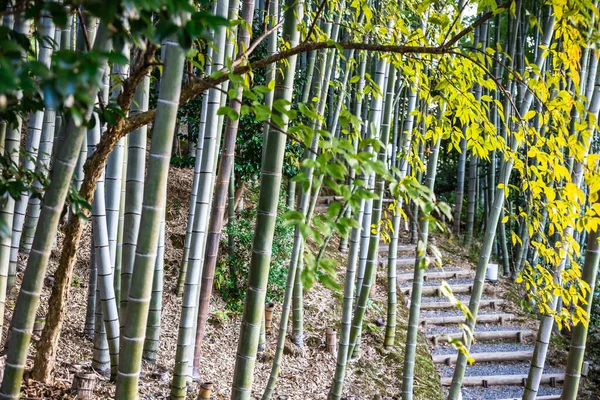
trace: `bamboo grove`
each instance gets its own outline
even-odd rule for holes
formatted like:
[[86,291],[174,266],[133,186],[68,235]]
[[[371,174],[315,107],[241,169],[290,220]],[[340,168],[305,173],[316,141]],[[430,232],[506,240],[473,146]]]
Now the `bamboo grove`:
[[[203,352],[217,265],[229,227],[236,218],[236,189],[244,185],[235,169],[247,118],[260,125],[261,152],[255,176],[259,188],[248,273],[241,277],[245,294],[232,382],[218,382],[230,386],[231,399],[252,399],[256,356],[265,349],[265,305],[278,210],[294,230],[271,373],[262,399],[274,398],[287,335],[299,347],[305,346],[303,292],[318,283],[339,294],[341,303],[336,367],[328,389],[328,399],[343,399],[348,364],[360,357],[365,312],[378,269],[380,239],[389,246],[386,268],[387,305],[383,348],[397,347],[396,253],[400,236],[409,235],[416,251],[407,333],[403,351],[402,398],[414,398],[416,351],[424,270],[429,263],[443,263],[438,248],[428,240],[431,232],[449,235],[479,250],[476,274],[469,305],[446,293],[467,316],[463,339],[452,342],[460,351],[447,398],[459,399],[489,262],[498,261],[504,274],[522,287],[541,322],[523,398],[536,399],[553,325],[573,330],[562,399],[576,399],[599,260],[600,190],[598,124],[600,85],[597,2],[554,0],[391,1],[225,0],[76,1],[2,1],[0,36],[0,317],[6,356],[0,399],[18,398],[26,368],[36,381],[51,382],[56,367],[61,329],[69,317],[70,288],[83,234],[92,236],[85,332],[92,340],[92,369],[111,378],[117,399],[137,399],[143,360],[156,363],[163,315],[166,192],[174,145],[179,139],[178,109],[196,104],[194,124],[188,124],[190,153],[194,160],[184,251],[178,267],[177,296],[182,296],[170,398],[183,399],[200,378],[201,363],[218,362]],[[44,325],[31,362],[32,334],[52,253],[57,261]],[[441,198],[435,194],[441,174],[451,175],[453,197]],[[343,266],[326,254],[334,236],[347,260]],[[335,196],[325,212],[316,212],[321,192]],[[9,297],[15,297],[14,311],[4,312]],[[280,196],[288,198],[285,210],[278,209]]]

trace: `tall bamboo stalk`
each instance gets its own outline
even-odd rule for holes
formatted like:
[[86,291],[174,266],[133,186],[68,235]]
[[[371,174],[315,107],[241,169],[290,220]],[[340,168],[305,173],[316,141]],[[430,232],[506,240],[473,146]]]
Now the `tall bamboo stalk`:
[[[5,305],[7,288],[10,290],[14,285],[16,270],[11,274],[9,269],[11,248],[11,235],[8,235],[0,237],[0,310],[4,310]],[[21,129],[22,121],[21,117],[17,116],[17,120],[12,125],[7,128],[3,145],[4,151],[4,156],[8,156],[14,164],[18,164],[20,156]],[[0,207],[0,223],[12,230],[14,217],[15,201],[10,195]],[[20,33],[29,34],[29,20],[25,19],[23,14],[18,14],[15,23],[15,30]],[[0,316],[0,329],[4,323],[4,312]],[[18,92],[16,98],[22,97],[22,93]]]
[[[47,139],[53,136],[53,132],[48,131],[49,125],[43,122],[51,120],[53,126],[54,110],[50,109],[46,117],[46,110],[39,110],[31,113],[29,118],[27,140],[24,159],[22,161],[23,168],[28,171],[33,171],[36,167],[43,128],[46,127],[46,131],[44,134],[46,147],[43,151],[47,151]],[[30,198],[29,193],[26,191],[21,193],[15,204],[12,231],[10,260],[9,271],[16,271],[20,244],[27,207]],[[41,16],[40,27],[38,28],[40,36],[47,38],[52,37],[55,31],[55,27],[51,17],[48,12],[43,12]],[[50,67],[51,57],[54,49],[50,40],[41,40],[38,61],[47,67]],[[10,280],[8,288],[10,289],[14,285],[14,281]]]
[[[218,143],[216,142],[218,120],[217,111],[220,106],[221,95],[218,89],[210,89],[207,94],[207,121],[204,135],[198,189],[196,196],[196,202],[190,249],[183,293],[182,307],[178,335],[176,357],[176,364],[171,385],[171,399],[184,398],[186,394],[186,382],[192,370],[192,359],[197,307],[199,295],[199,285],[203,260],[205,235],[212,189],[214,181],[214,165]],[[227,36],[225,27],[217,27],[214,33],[214,41],[216,48],[221,51],[214,51],[212,70],[220,70],[224,62],[224,52]],[[224,1],[217,4],[216,14],[226,18],[228,9],[228,1]]]
[[[121,321],[124,322],[123,316],[126,303],[122,299],[128,295],[128,291],[124,293],[124,287],[128,289],[135,257],[135,251],[138,239],[141,214],[142,210],[142,198],[144,189],[146,157],[147,133],[147,126],[145,125],[130,133],[128,141],[128,164],[125,188],[126,192],[125,199],[123,245],[123,251],[121,264],[120,285],[116,292],[116,296],[120,298],[120,311]],[[145,76],[141,84],[136,88],[130,114],[134,116],[148,110],[150,83],[150,76]]]
[[[352,320],[352,305],[354,300],[355,276],[358,259],[358,252],[360,244],[360,238],[361,228],[353,227],[350,242],[350,247],[346,267],[346,273],[344,287],[344,295],[342,307],[342,312],[340,336],[335,373],[329,395],[329,400],[339,400],[341,398],[349,354],[351,324]],[[358,212],[355,217],[356,222],[362,221],[362,215],[364,210],[365,200],[361,198]]]
[[[474,319],[468,319],[467,324],[468,328],[473,331],[481,297],[483,290],[486,271],[493,244],[501,210],[505,199],[505,193],[503,187],[496,190],[493,206],[488,219],[489,225],[484,235],[482,248],[479,257],[473,287],[469,304],[469,309]],[[461,394],[461,388],[467,361],[466,355],[460,352],[457,359],[449,395],[449,399],[458,399]],[[544,46],[549,46],[554,30],[554,19],[553,17],[548,20],[543,29],[544,35],[542,42]],[[508,159],[505,163],[499,178],[498,183],[503,185],[507,185],[512,171],[513,161]],[[529,109],[533,100],[533,94],[530,90],[525,96],[525,98],[520,107],[520,115],[524,115]],[[543,70],[546,58],[545,54],[539,49],[536,55],[536,63],[540,71]],[[517,151],[518,140],[512,140],[510,145],[511,151]],[[471,340],[468,336],[464,347],[470,348]]]
[[[0,387],[0,398],[13,398],[18,397],[32,331],[44,278],[54,238],[75,165],[85,132],[85,127],[79,127],[71,120],[68,124],[65,143],[58,149],[57,156],[54,162],[51,177],[51,183],[43,199],[39,222],[45,229],[36,231],[35,236],[15,308],[10,335],[6,366],[2,383]],[[105,26],[101,23],[94,45],[94,49],[100,51],[107,51],[111,45],[109,34]],[[56,312],[51,306],[49,313]],[[89,119],[92,110],[87,111]],[[96,92],[92,88],[91,93]]]
[[[122,345],[117,378],[116,399],[130,399],[136,397],[149,305],[151,297],[157,246],[159,241],[160,223],[165,211],[167,178],[180,94],[185,54],[182,48],[171,38],[163,42],[162,49],[165,53],[165,63],[161,79],[152,142],[148,162],[148,172],[144,193],[139,232],[144,232],[144,235],[139,235],[136,247],[134,266],[131,281],[136,283],[129,286],[126,312],[122,313],[122,318],[127,320],[122,337]],[[185,22],[187,15],[183,15],[181,19]]]
[[[126,196],[126,187],[128,163],[128,152],[124,151],[123,164],[121,180],[121,190],[119,204],[118,224],[116,248],[116,259],[115,259],[113,275],[114,276],[113,283],[118,311],[120,311],[120,300],[121,276],[122,264],[123,244],[123,240],[125,228],[124,225],[125,221],[124,219]],[[128,137],[125,137],[124,147],[128,149]]]
[[152,292],[146,330],[146,335],[144,343],[143,359],[151,363],[155,364],[160,341],[161,319],[163,303],[162,299],[164,280],[164,266],[165,244],[165,219],[163,215],[160,225],[159,239],[153,277]]
[[[113,379],[116,377],[119,357],[119,319],[114,292],[112,264],[112,258],[107,227],[107,219],[105,203],[104,178],[104,174],[102,174],[96,186],[96,191],[92,205],[92,219],[96,260],[96,264],[98,279],[97,283],[99,296],[96,303],[100,302],[107,342],[110,355],[110,374]],[[99,124],[98,120],[95,128],[88,131],[88,147],[94,148],[100,139]],[[97,314],[101,311],[97,308],[96,312]],[[88,148],[88,153],[92,151]]]
[[[573,329],[566,369],[566,374],[561,399],[564,400],[575,400],[577,396],[581,374],[581,370],[584,359],[588,330],[588,324],[580,321]],[[586,302],[584,308],[588,315],[591,315],[591,309],[600,258],[599,244],[600,234],[600,229],[590,232],[588,239],[581,279],[587,283],[590,289],[586,294]]]
[[[378,256],[380,229],[380,223],[385,183],[382,176],[375,174],[374,178],[375,186],[374,191],[379,197],[373,201],[372,213],[369,225],[368,231],[370,235],[368,242],[368,250],[362,285],[359,291],[357,286],[358,296],[352,321],[348,351],[348,356],[355,355],[355,349],[359,344],[359,338],[370,290],[376,275],[376,266],[378,262]],[[387,156],[387,144],[389,140],[389,124],[385,130],[380,128],[382,113],[383,95],[372,97],[369,112],[369,117],[368,138],[379,138],[382,143],[378,156],[378,161],[385,163]],[[383,59],[376,60],[376,69],[374,80],[378,87],[383,88],[385,80],[385,72],[387,68],[387,62]],[[361,241],[361,248],[365,242]],[[372,148],[366,150],[372,152]]]
[[[232,400],[250,400],[257,349],[266,290],[277,209],[286,139],[285,133],[288,119],[284,113],[274,109],[273,113],[282,118],[284,125],[279,129],[271,128],[266,142],[267,153],[271,156],[266,158],[261,169],[261,180],[254,239],[248,279],[248,285],[238,343],[231,396]],[[284,10],[284,20],[282,36],[283,40],[293,47],[299,42],[300,34],[296,28],[299,21],[303,20],[304,6],[303,1],[287,0]],[[281,100],[291,102],[296,63],[296,56],[292,56],[285,63],[281,63],[276,82],[274,101]]]
[[[527,400],[531,400],[535,399],[543,373],[546,356],[554,322],[553,315],[546,314],[542,316],[538,331],[535,345],[523,398]],[[581,155],[581,160],[575,161],[571,176],[571,182],[576,188],[580,187],[583,181],[583,167],[592,142],[592,135],[587,137],[581,136],[579,139],[584,151]],[[587,111],[587,119],[588,127],[593,126],[593,121],[597,120],[600,110],[600,73],[597,72],[594,92]],[[553,272],[554,283],[560,285],[562,280],[561,276],[562,272],[565,268],[568,257],[568,245],[569,241],[565,240],[562,245],[560,261]],[[548,306],[551,313],[557,310],[558,301],[559,297],[554,295]],[[573,234],[573,226],[569,224],[563,231],[562,238],[570,238]]]
[[[217,259],[222,229],[229,182],[233,167],[233,159],[239,124],[239,119],[228,119],[221,154],[214,195],[212,202],[204,260],[204,265],[202,271],[202,281],[200,291],[200,300],[198,308],[196,339],[194,351],[194,369],[197,370],[200,364],[201,352],[201,347],[206,327]],[[254,0],[244,0],[242,8],[242,17],[247,25],[247,29],[240,29],[238,35],[238,49],[246,49],[250,42],[250,33],[254,11]],[[243,88],[240,84],[236,90],[238,94],[230,100],[229,107],[239,114],[241,107]]]
[[[428,215],[423,215],[420,221],[419,240],[417,245],[412,290],[405,350],[405,354],[403,372],[403,392],[402,396],[403,400],[410,400],[413,398],[414,376],[414,371],[416,356],[417,339],[419,327],[420,309],[423,283],[426,266],[426,251],[428,243],[429,222]],[[427,165],[427,172],[425,186],[433,193],[435,183],[437,168],[437,164],[441,139],[441,136],[432,139],[434,144]],[[439,104],[438,121],[443,124],[445,104]]]
[[[195,154],[194,174],[188,209],[188,213],[186,231],[186,235],[184,243],[184,248],[176,290],[176,296],[182,297],[187,272],[189,253],[191,245],[192,235],[197,198],[198,187],[200,178],[200,171],[203,152],[204,138],[206,127],[208,108],[208,96],[205,91],[202,98],[202,105],[197,135],[197,144]],[[205,70],[205,75],[210,75],[211,69],[211,63],[206,63]],[[212,58],[213,54],[211,46],[207,50],[207,58]],[[214,13],[216,11],[217,2],[213,3]]]
[[[46,107],[44,111],[44,116],[40,141],[40,146],[35,170],[37,174],[49,174],[51,157],[53,150],[55,130],[60,128],[56,123],[60,116],[57,116],[56,110],[50,107]],[[22,233],[20,247],[27,252],[31,247],[40,213],[41,200],[36,196],[30,196],[28,204]],[[69,49],[69,42],[64,40],[62,36],[70,33],[70,28],[66,31],[56,28],[56,32],[54,37],[56,41],[61,43],[61,49]],[[33,189],[38,192],[43,193],[43,185],[37,178],[33,183]],[[64,42],[68,43],[63,48]]]

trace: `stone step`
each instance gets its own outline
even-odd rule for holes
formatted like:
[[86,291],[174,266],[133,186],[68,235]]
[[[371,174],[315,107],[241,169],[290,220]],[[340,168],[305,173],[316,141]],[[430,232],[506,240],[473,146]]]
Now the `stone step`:
[[[456,324],[461,323],[465,323],[466,319],[464,315],[451,315],[447,316],[437,316],[427,317],[421,318],[419,322],[423,327],[429,324],[433,325]],[[491,313],[487,314],[479,314],[477,317],[477,323],[502,323],[513,320],[516,316],[510,313]]]
[[[474,276],[474,272],[467,270],[445,271],[437,271],[434,270],[430,271],[425,271],[423,279],[426,281],[430,281],[446,279],[459,279]],[[401,273],[397,274],[397,281],[412,281],[414,277],[414,273]]]
[[[408,244],[398,244],[397,248],[398,252],[414,252],[416,248],[416,245]],[[385,244],[384,243],[380,243],[378,251],[380,252],[378,253],[385,253],[387,254],[389,250],[389,243]],[[387,257],[385,257],[386,262],[387,261]],[[381,263],[381,258],[380,261]]]
[[[399,267],[414,266],[416,261],[416,257],[409,257],[405,258],[397,258],[396,261],[396,266]],[[388,264],[388,259],[386,258],[381,258],[377,261],[379,261],[379,266],[382,267],[386,267]]]
[[[465,376],[463,379],[463,386],[483,386],[485,387],[493,385],[524,385],[527,378],[527,374],[521,374],[517,375],[504,375],[482,376]],[[540,384],[547,384],[554,385],[557,383],[564,382],[565,378],[565,373],[553,373],[542,375]],[[450,386],[452,381],[452,377],[443,377],[441,380],[442,386]]]
[[[531,360],[534,351],[526,351],[500,352],[489,352],[475,353],[471,352],[470,355],[477,363],[485,362],[495,362],[518,361]],[[432,358],[434,364],[445,364],[449,366],[456,364],[458,354],[441,354],[437,355],[433,355]]]
[[[453,308],[457,306],[447,301],[441,301],[439,302],[422,302],[420,308],[422,310],[431,310]],[[493,299],[489,300],[480,300],[480,308],[486,307],[490,307],[495,310],[506,303],[504,299]],[[411,302],[408,299],[406,306],[410,307]]]
[[[523,339],[527,337],[532,337],[537,334],[535,331],[527,329],[523,329],[521,330],[489,331],[474,332],[473,336],[475,340],[480,342],[488,340],[492,340],[513,339],[519,342],[523,342]],[[427,339],[437,346],[439,343],[448,342],[448,339],[461,339],[465,333],[462,332],[454,332],[456,333],[438,334],[426,334]]]
[[[546,396],[536,396],[536,400],[559,400],[561,399],[561,395],[550,395]],[[522,397],[515,398],[513,397],[514,398],[510,398],[500,399],[503,400],[522,400]]]
[[[450,288],[453,294],[469,294],[472,292],[473,284],[460,284],[452,285],[451,283]],[[440,286],[422,286],[422,296],[433,296],[442,297],[442,291]],[[495,286],[485,285],[484,290],[485,293],[494,294],[496,290]],[[410,296],[412,290],[412,286],[410,287],[401,287],[400,290],[404,294]]]

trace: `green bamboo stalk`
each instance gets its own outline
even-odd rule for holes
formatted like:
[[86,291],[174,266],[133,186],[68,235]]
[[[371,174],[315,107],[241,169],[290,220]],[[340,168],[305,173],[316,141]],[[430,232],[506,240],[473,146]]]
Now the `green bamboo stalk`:
[[[11,235],[0,237],[0,311],[4,310],[6,298],[6,292],[10,290],[14,285],[16,274],[16,267],[12,275],[10,269]],[[12,162],[18,165],[20,156],[20,149],[22,118],[18,115],[16,119],[6,131],[4,145],[4,155],[9,157]],[[0,208],[0,223],[12,230],[14,217],[15,201],[10,195]],[[15,25],[15,30],[20,33],[29,34],[30,21],[24,18],[24,15],[20,14],[16,16]],[[0,316],[0,329],[4,324],[4,312]],[[19,100],[22,96],[22,92],[19,91],[16,96]]]
[[146,334],[142,358],[151,363],[155,363],[160,342],[161,320],[163,302],[162,297],[163,293],[164,275],[165,234],[165,219],[163,215],[160,225],[159,240],[157,250],[157,254],[153,277],[152,292],[146,330]]
[[[279,10],[279,1],[270,1],[269,4],[270,9],[264,11],[268,11],[269,21],[269,28],[272,30],[277,23]],[[278,35],[276,30],[269,35],[267,42],[267,56],[273,56],[277,51],[277,47]],[[270,119],[263,123],[263,136],[262,159],[264,161],[268,133],[270,125],[269,126]],[[266,74],[266,82],[267,84],[275,80],[276,74],[275,65],[273,65],[268,67]],[[272,108],[274,92],[270,91],[265,94],[264,103],[270,109]],[[313,66],[314,68],[314,61]]]
[[[145,233],[138,236],[133,273],[130,280],[136,284],[129,286],[127,306],[121,317],[128,322],[123,329],[121,355],[119,361],[118,376],[115,399],[131,399],[136,397],[141,364],[142,352],[152,288],[152,280],[156,259],[156,251],[159,240],[160,226],[165,210],[167,178],[181,87],[185,54],[183,50],[172,37],[163,42],[162,49],[165,53],[165,63],[161,80],[152,142],[149,156],[147,180],[145,185],[141,218],[139,231]],[[181,18],[184,22],[188,17],[185,13]],[[122,298],[126,293],[122,288]]]
[[[403,371],[403,382],[402,386],[403,390],[402,396],[403,400],[411,400],[413,397],[414,379],[414,371],[416,356],[417,339],[419,330],[420,309],[424,277],[424,273],[426,268],[426,251],[428,243],[429,220],[427,215],[423,215],[420,220],[419,239],[417,246],[413,281],[409,314],[409,318],[406,341]],[[433,193],[436,178],[437,166],[441,137],[434,138],[434,145],[429,157],[427,165],[427,172],[425,186]],[[437,120],[442,124],[444,123],[445,104],[439,104],[439,112]],[[433,198],[429,201],[434,201]]]
[[[126,192],[125,199],[123,245],[123,251],[121,265],[121,272],[119,277],[120,285],[115,294],[120,298],[120,314],[122,323],[126,305],[123,299],[129,294],[123,289],[129,287],[135,256],[135,251],[139,234],[140,219],[142,211],[142,198],[144,189],[146,157],[147,133],[147,126],[145,125],[133,131],[129,136],[128,149],[128,164],[125,188]],[[134,116],[148,110],[150,82],[150,76],[145,76],[142,82],[136,89],[131,108],[130,115]]]
[[[266,146],[269,156],[262,165],[260,191],[253,247],[248,279],[248,285],[238,343],[231,396],[232,400],[250,400],[257,351],[260,322],[262,318],[269,270],[270,259],[279,194],[286,138],[285,133],[288,120],[287,116],[275,109],[273,113],[277,114],[285,122],[281,128],[270,130]],[[296,29],[298,22],[303,20],[304,5],[303,1],[287,0],[284,10],[283,39],[292,47],[298,44],[301,33]],[[296,64],[296,56],[292,56],[284,63],[280,63],[281,74],[277,75],[274,100],[291,101]]]
[[[493,206],[489,218],[489,225],[484,235],[482,249],[479,256],[473,288],[470,299],[469,308],[474,318],[467,321],[468,328],[473,331],[479,307],[479,302],[483,293],[484,281],[488,263],[490,257],[499,217],[505,198],[504,188],[501,188],[496,190]],[[461,394],[461,388],[467,361],[467,356],[460,351],[457,361],[448,398],[454,400],[458,399]],[[504,164],[498,183],[503,185],[507,185],[512,171],[513,161],[508,159]],[[554,29],[554,19],[552,16],[548,21],[543,30],[544,34],[542,42],[544,46],[548,46],[553,35]],[[533,100],[533,93],[528,91],[520,107],[520,115],[524,115],[529,109]],[[536,63],[540,71],[543,70],[546,58],[543,52],[538,50],[536,57]],[[517,150],[518,142],[512,139],[510,147],[513,152]],[[471,343],[471,338],[467,337],[465,347],[469,350]]]
[[[394,347],[396,328],[396,319],[397,300],[396,285],[398,242],[401,217],[399,210],[395,210],[392,225],[393,230],[391,240],[388,249],[388,266],[387,275],[388,279],[387,284],[388,293],[387,304],[387,314],[384,341],[384,347],[388,348]],[[391,97],[386,102],[385,114],[388,118],[392,118],[392,113],[396,114],[393,106],[398,103]],[[392,74],[395,73],[395,68],[392,64],[390,67],[390,81],[393,80]],[[402,94],[397,87],[393,89],[398,97]],[[390,87],[390,83],[388,80],[388,92],[387,96],[393,96],[393,93],[389,93]],[[396,121],[393,125],[397,125]],[[390,129],[388,125],[387,129]]]
[[[49,153],[52,154],[52,141],[54,137],[54,120],[57,112],[49,107],[41,111],[37,111],[30,114],[27,141],[26,157],[22,166],[29,171],[46,172],[50,163]],[[30,197],[28,192],[23,192],[15,205],[15,217],[13,223],[13,233],[11,246],[9,270],[17,271],[17,258],[19,254],[19,247],[25,227],[27,210]],[[60,42],[61,31],[55,27],[51,16],[45,11],[42,15],[39,34],[47,38],[53,37],[56,44]],[[39,56],[37,60],[49,68],[54,49],[50,40],[41,40]],[[38,190],[43,186],[36,180],[33,186]],[[39,205],[36,213],[39,215]],[[30,236],[33,241],[33,232]],[[11,287],[15,282],[10,282]],[[29,245],[26,250],[32,247]],[[35,201],[39,204],[39,199]]]
[[[51,115],[46,119],[45,110],[38,110],[30,114],[28,126],[28,132],[26,142],[25,155],[22,161],[23,170],[32,171],[36,169],[39,147],[45,120],[50,119]],[[12,230],[10,260],[9,271],[15,271],[16,273],[19,250],[25,217],[30,196],[28,191],[24,191],[16,201],[14,211],[14,216]],[[50,66],[51,58],[54,49],[49,38],[54,37],[55,27],[51,17],[48,12],[42,12],[41,19],[38,29],[38,34],[46,39],[40,41],[40,48],[37,61],[48,67]],[[9,281],[9,290],[13,287],[14,281]],[[54,110],[49,110],[50,115],[54,113]],[[49,132],[46,132],[46,138],[49,137]]]
[[[184,248],[176,290],[177,297],[182,297],[187,271],[189,254],[191,243],[198,188],[200,176],[200,172],[203,149],[204,138],[206,126],[208,107],[208,96],[205,91],[202,98],[202,105],[197,135],[197,143],[195,153],[194,175],[188,208],[188,213],[186,231],[186,235],[184,243]],[[205,66],[205,76],[209,76],[211,72],[212,62],[207,62]],[[211,60],[213,57],[213,49],[209,46],[207,50],[206,59]],[[217,9],[217,2],[213,2],[212,7],[212,13],[216,15]]]
[[[51,183],[43,199],[39,223],[45,226],[45,230],[37,230],[24,275],[22,284],[15,307],[4,375],[0,389],[0,398],[11,399],[18,397],[27,356],[27,352],[45,275],[48,263],[53,241],[68,190],[70,182],[85,132],[85,127],[78,127],[70,120],[66,132],[66,140],[58,150],[53,166],[51,177]],[[108,30],[101,24],[94,45],[94,50],[105,51],[111,46]],[[91,108],[88,112],[88,119],[91,114]]]
[[[198,369],[201,359],[201,349],[209,313],[209,309],[222,229],[229,182],[233,169],[233,159],[239,124],[239,119],[228,119],[226,128],[216,181],[216,185],[213,197],[205,249],[200,291],[200,301],[198,307],[196,338],[194,352],[194,370]],[[250,41],[250,30],[252,26],[254,11],[254,0],[244,0],[242,8],[242,17],[248,28],[239,31],[238,40],[238,49],[248,48]],[[241,109],[243,89],[241,85],[236,89],[237,93],[230,101],[229,107],[239,114]]]
[[[350,336],[354,295],[356,267],[358,260],[361,228],[354,227],[352,231],[350,242],[350,247],[346,267],[346,273],[344,287],[344,297],[342,307],[342,314],[340,336],[335,373],[329,395],[329,400],[340,400],[342,395],[343,385],[347,368],[348,357],[349,353],[348,349],[350,345]],[[361,221],[364,210],[365,200],[361,198],[358,211],[355,217],[357,223]]]
[[313,77],[317,56],[317,50],[313,50],[309,52],[309,56],[308,65],[305,74],[306,79],[304,84],[301,101],[303,103],[308,103],[310,95],[312,86]]
[[[370,290],[375,278],[378,259],[380,228],[380,223],[385,183],[382,176],[375,174],[374,179],[375,184],[374,191],[379,197],[373,201],[372,212],[368,227],[369,236],[368,241],[368,249],[365,268],[360,290],[357,285],[357,299],[353,318],[348,350],[348,356],[356,356],[355,350],[359,345],[359,338]],[[382,143],[378,156],[378,161],[385,162],[387,155],[387,144],[389,140],[389,124],[387,129],[382,129],[380,138],[380,125],[382,113],[383,96],[374,96],[371,100],[369,115],[368,138],[379,138]],[[379,88],[383,88],[387,66],[384,58],[376,61],[376,69],[374,81]],[[368,147],[366,151],[372,152],[372,148]],[[365,243],[361,240],[361,249]],[[390,75],[390,80],[395,79],[395,73],[393,79]]]
[[[542,315],[540,325],[538,329],[537,336],[528,376],[523,398],[526,400],[531,400],[535,399],[543,373],[546,356],[554,322],[554,319],[551,313],[557,310],[557,305],[559,300],[558,296],[554,296],[548,305],[551,314]],[[585,153],[582,154],[582,161],[575,161],[571,175],[571,182],[575,187],[579,188],[583,181],[583,167],[592,142],[592,137],[582,137],[579,138]],[[587,123],[590,128],[598,117],[600,110],[600,73],[597,72],[594,92],[587,111]],[[564,241],[561,251],[562,255],[559,263],[556,267],[553,273],[553,277],[554,283],[560,285],[562,272],[565,268],[568,257],[568,241]],[[562,237],[567,238],[572,237],[574,229],[572,225],[568,225],[562,232]]]
[[[114,268],[116,261],[117,239],[119,223],[119,208],[121,197],[121,188],[123,185],[122,177],[123,173],[125,146],[125,138],[121,138],[108,157],[105,173],[106,220],[110,257],[110,265]],[[127,78],[129,71],[129,63],[114,66],[111,75],[111,86],[112,90],[111,97],[116,98],[120,93],[122,88],[120,82]],[[122,51],[122,55],[129,59],[129,45],[124,45]]]
[[475,218],[476,196],[477,191],[476,186],[478,166],[478,157],[475,155],[471,155],[469,159],[468,189],[467,194],[467,211],[466,226],[464,240],[466,246],[470,246],[474,233]]
[[[125,228],[125,218],[124,220],[126,197],[126,185],[128,165],[128,151],[124,152],[122,173],[121,180],[121,191],[119,205],[119,213],[117,237],[116,250],[116,257],[113,274],[114,278],[113,283],[115,294],[116,303],[119,311],[120,311],[120,299],[121,277],[122,264],[123,246],[123,240]],[[124,147],[128,149],[129,138],[125,137]]]
[[[316,108],[317,114],[324,115],[327,101],[329,83],[332,75],[335,55],[335,51],[326,49],[318,52],[318,58],[317,75],[313,81],[312,94],[313,92],[313,99],[318,98]],[[292,340],[299,347],[303,347],[304,320],[303,315],[303,286],[300,278],[303,267],[303,252],[301,252],[296,270],[292,310],[292,317],[293,325]],[[305,217],[305,223],[310,224],[315,204],[320,188],[320,178],[317,184],[313,185],[313,168],[306,168],[305,172],[308,177],[308,185],[306,189],[301,188],[300,197],[302,202],[302,197],[311,197],[311,189],[313,195],[311,204],[307,200],[302,204],[309,204],[309,207],[301,210]],[[339,34],[339,23],[344,13],[343,7],[338,13],[332,30],[331,22],[324,22],[323,31],[325,35],[330,36],[332,40],[336,41]],[[314,160],[318,151],[318,135],[314,135],[310,150],[305,157],[310,160]],[[313,127],[315,132],[321,128],[322,124],[322,120],[314,120]],[[332,13],[332,9],[328,9],[326,13]],[[298,240],[305,240],[302,236]]]
[[[565,381],[563,387],[561,400],[576,400],[581,376],[581,370],[585,352],[588,330],[588,323],[579,322],[573,329],[573,335],[571,339],[569,354],[567,360]],[[586,302],[584,308],[588,315],[591,315],[591,308],[600,258],[599,242],[600,236],[600,229],[597,229],[590,233],[588,239],[581,279],[589,285],[590,290],[586,295]]]
[[[199,300],[199,285],[202,268],[204,246],[209,207],[214,179],[214,165],[218,144],[216,140],[218,128],[218,120],[217,111],[220,106],[221,97],[218,89],[210,89],[207,94],[207,120],[204,134],[202,155],[199,176],[198,192],[196,194],[196,203],[188,262],[184,285],[181,315],[179,325],[176,356],[176,361],[171,384],[171,399],[186,398],[186,382],[193,373],[193,361],[192,357],[194,346],[197,305]],[[214,52],[212,70],[220,70],[223,64],[225,56],[224,52],[227,36],[225,27],[218,27],[214,33],[214,42],[216,49],[224,49]],[[226,18],[228,9],[228,1],[222,1],[217,4],[216,14]]]
[[[100,301],[101,308],[96,308],[96,315],[102,314],[104,323],[96,321],[96,325],[104,325],[110,358],[110,374],[112,379],[116,378],[119,355],[119,318],[117,308],[117,304],[115,300],[111,254],[107,226],[107,219],[105,203],[105,190],[104,173],[97,182],[95,195],[92,204],[92,219],[98,281],[97,282],[98,290],[96,304]],[[88,131],[88,154],[96,146],[100,139],[99,120],[94,129]]]
[[84,328],[84,335],[92,339],[94,338],[95,326],[95,308],[97,284],[97,274],[94,239],[92,233],[91,237],[91,241],[89,263],[90,267],[89,268],[88,292],[86,308],[86,314]]

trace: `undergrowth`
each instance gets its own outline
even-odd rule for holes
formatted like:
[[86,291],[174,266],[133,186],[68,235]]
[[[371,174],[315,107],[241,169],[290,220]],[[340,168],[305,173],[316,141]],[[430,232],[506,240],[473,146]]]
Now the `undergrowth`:
[[[215,273],[215,289],[220,295],[231,311],[238,312],[242,310],[246,292],[248,272],[251,258],[256,216],[256,205],[258,198],[256,190],[251,190],[247,195],[246,200],[251,206],[236,213],[236,218],[224,228],[224,233],[221,245],[221,256],[217,265]],[[275,229],[266,297],[266,302],[282,302],[287,278],[289,258],[292,251],[294,230],[293,226],[285,225],[283,215],[288,209],[283,196],[279,197],[278,213],[275,224]],[[233,258],[228,253],[228,236],[233,235],[235,246],[235,250]]]

